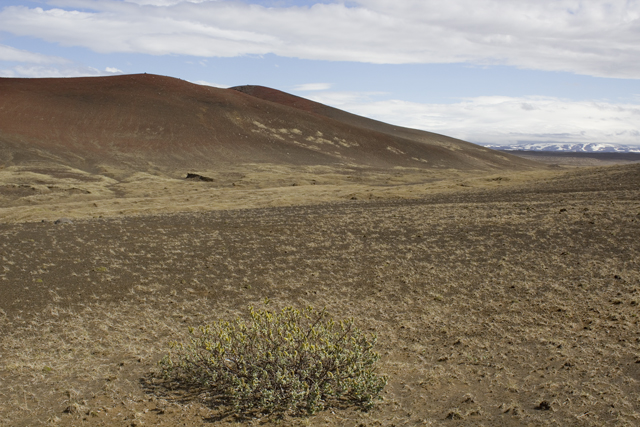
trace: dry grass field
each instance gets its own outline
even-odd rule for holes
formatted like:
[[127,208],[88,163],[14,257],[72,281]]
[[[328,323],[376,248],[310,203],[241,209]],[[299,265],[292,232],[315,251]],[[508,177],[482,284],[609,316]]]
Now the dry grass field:
[[[356,169],[252,167],[215,176],[216,171],[196,171],[216,179],[212,182],[188,181],[179,176],[140,174],[126,181],[71,169],[39,172],[11,165],[0,172],[3,185],[0,233],[0,426],[58,425],[63,426],[221,425],[338,426],[517,426],[522,425],[637,426],[640,416],[640,163],[599,168],[545,169],[497,174],[438,172],[427,170],[360,171]],[[353,317],[361,329],[378,333],[379,370],[390,378],[381,402],[368,413],[351,408],[328,410],[308,418],[239,419],[194,393],[169,389],[153,375],[171,340],[186,338],[188,327],[245,315],[248,305],[258,305],[267,296],[275,307],[324,307],[336,318]],[[60,217],[72,218],[71,223],[53,223]],[[50,184],[40,189],[38,179]]]

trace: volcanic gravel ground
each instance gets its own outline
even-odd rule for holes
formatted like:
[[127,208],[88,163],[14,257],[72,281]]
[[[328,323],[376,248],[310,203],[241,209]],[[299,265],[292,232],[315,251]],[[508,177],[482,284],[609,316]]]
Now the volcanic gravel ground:
[[312,417],[259,422],[300,425],[636,425],[640,422],[640,211],[639,166],[576,170],[566,176],[520,188],[441,195],[414,201],[354,202],[326,205],[75,221],[71,224],[33,223],[0,225],[0,355],[0,412],[3,425],[69,424],[82,425],[203,425],[241,422],[198,397],[177,396],[149,376],[171,339],[181,339],[187,326],[244,314],[247,306],[269,297],[275,306],[324,307],[337,318],[353,316],[361,328],[379,334],[380,371],[390,377],[382,402],[369,412],[347,409],[325,411]]

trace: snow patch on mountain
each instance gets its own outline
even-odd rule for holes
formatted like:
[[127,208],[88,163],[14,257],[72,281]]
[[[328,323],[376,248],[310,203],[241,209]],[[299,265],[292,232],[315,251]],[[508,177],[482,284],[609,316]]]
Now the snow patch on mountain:
[[519,142],[521,143],[505,145],[481,143],[478,145],[497,150],[539,151],[570,152],[598,152],[602,153],[609,152],[615,152],[620,153],[629,152],[640,153],[640,146],[635,146],[606,143],[570,143],[548,142]]

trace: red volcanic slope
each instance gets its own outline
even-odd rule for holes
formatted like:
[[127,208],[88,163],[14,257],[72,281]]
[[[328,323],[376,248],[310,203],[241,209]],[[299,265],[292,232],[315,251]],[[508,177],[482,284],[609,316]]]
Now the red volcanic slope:
[[523,167],[533,163],[440,135],[395,127],[360,117],[280,92],[253,86],[238,90],[222,89],[192,84],[175,78],[144,74],[119,76],[55,79],[26,79],[0,78],[0,165],[29,164],[53,161],[86,170],[94,170],[104,164],[132,170],[212,168],[230,164],[263,162],[300,165],[347,165],[382,168],[404,166],[425,168],[496,169]]
[[258,98],[302,110],[307,112],[334,119],[346,124],[365,129],[372,130],[393,136],[421,142],[426,144],[455,146],[463,148],[471,154],[481,157],[490,151],[482,147],[461,140],[430,132],[393,125],[360,116],[303,98],[274,89],[261,86],[246,85],[230,88]]

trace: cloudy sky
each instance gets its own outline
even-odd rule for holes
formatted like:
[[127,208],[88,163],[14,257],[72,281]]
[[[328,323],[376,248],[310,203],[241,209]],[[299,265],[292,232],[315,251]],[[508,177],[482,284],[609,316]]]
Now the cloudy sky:
[[0,0],[0,77],[62,77],[144,73],[167,75],[198,83],[224,87],[248,84],[268,86],[383,121],[437,132],[479,143],[508,144],[525,141],[600,142],[640,146],[640,0],[167,0]]

